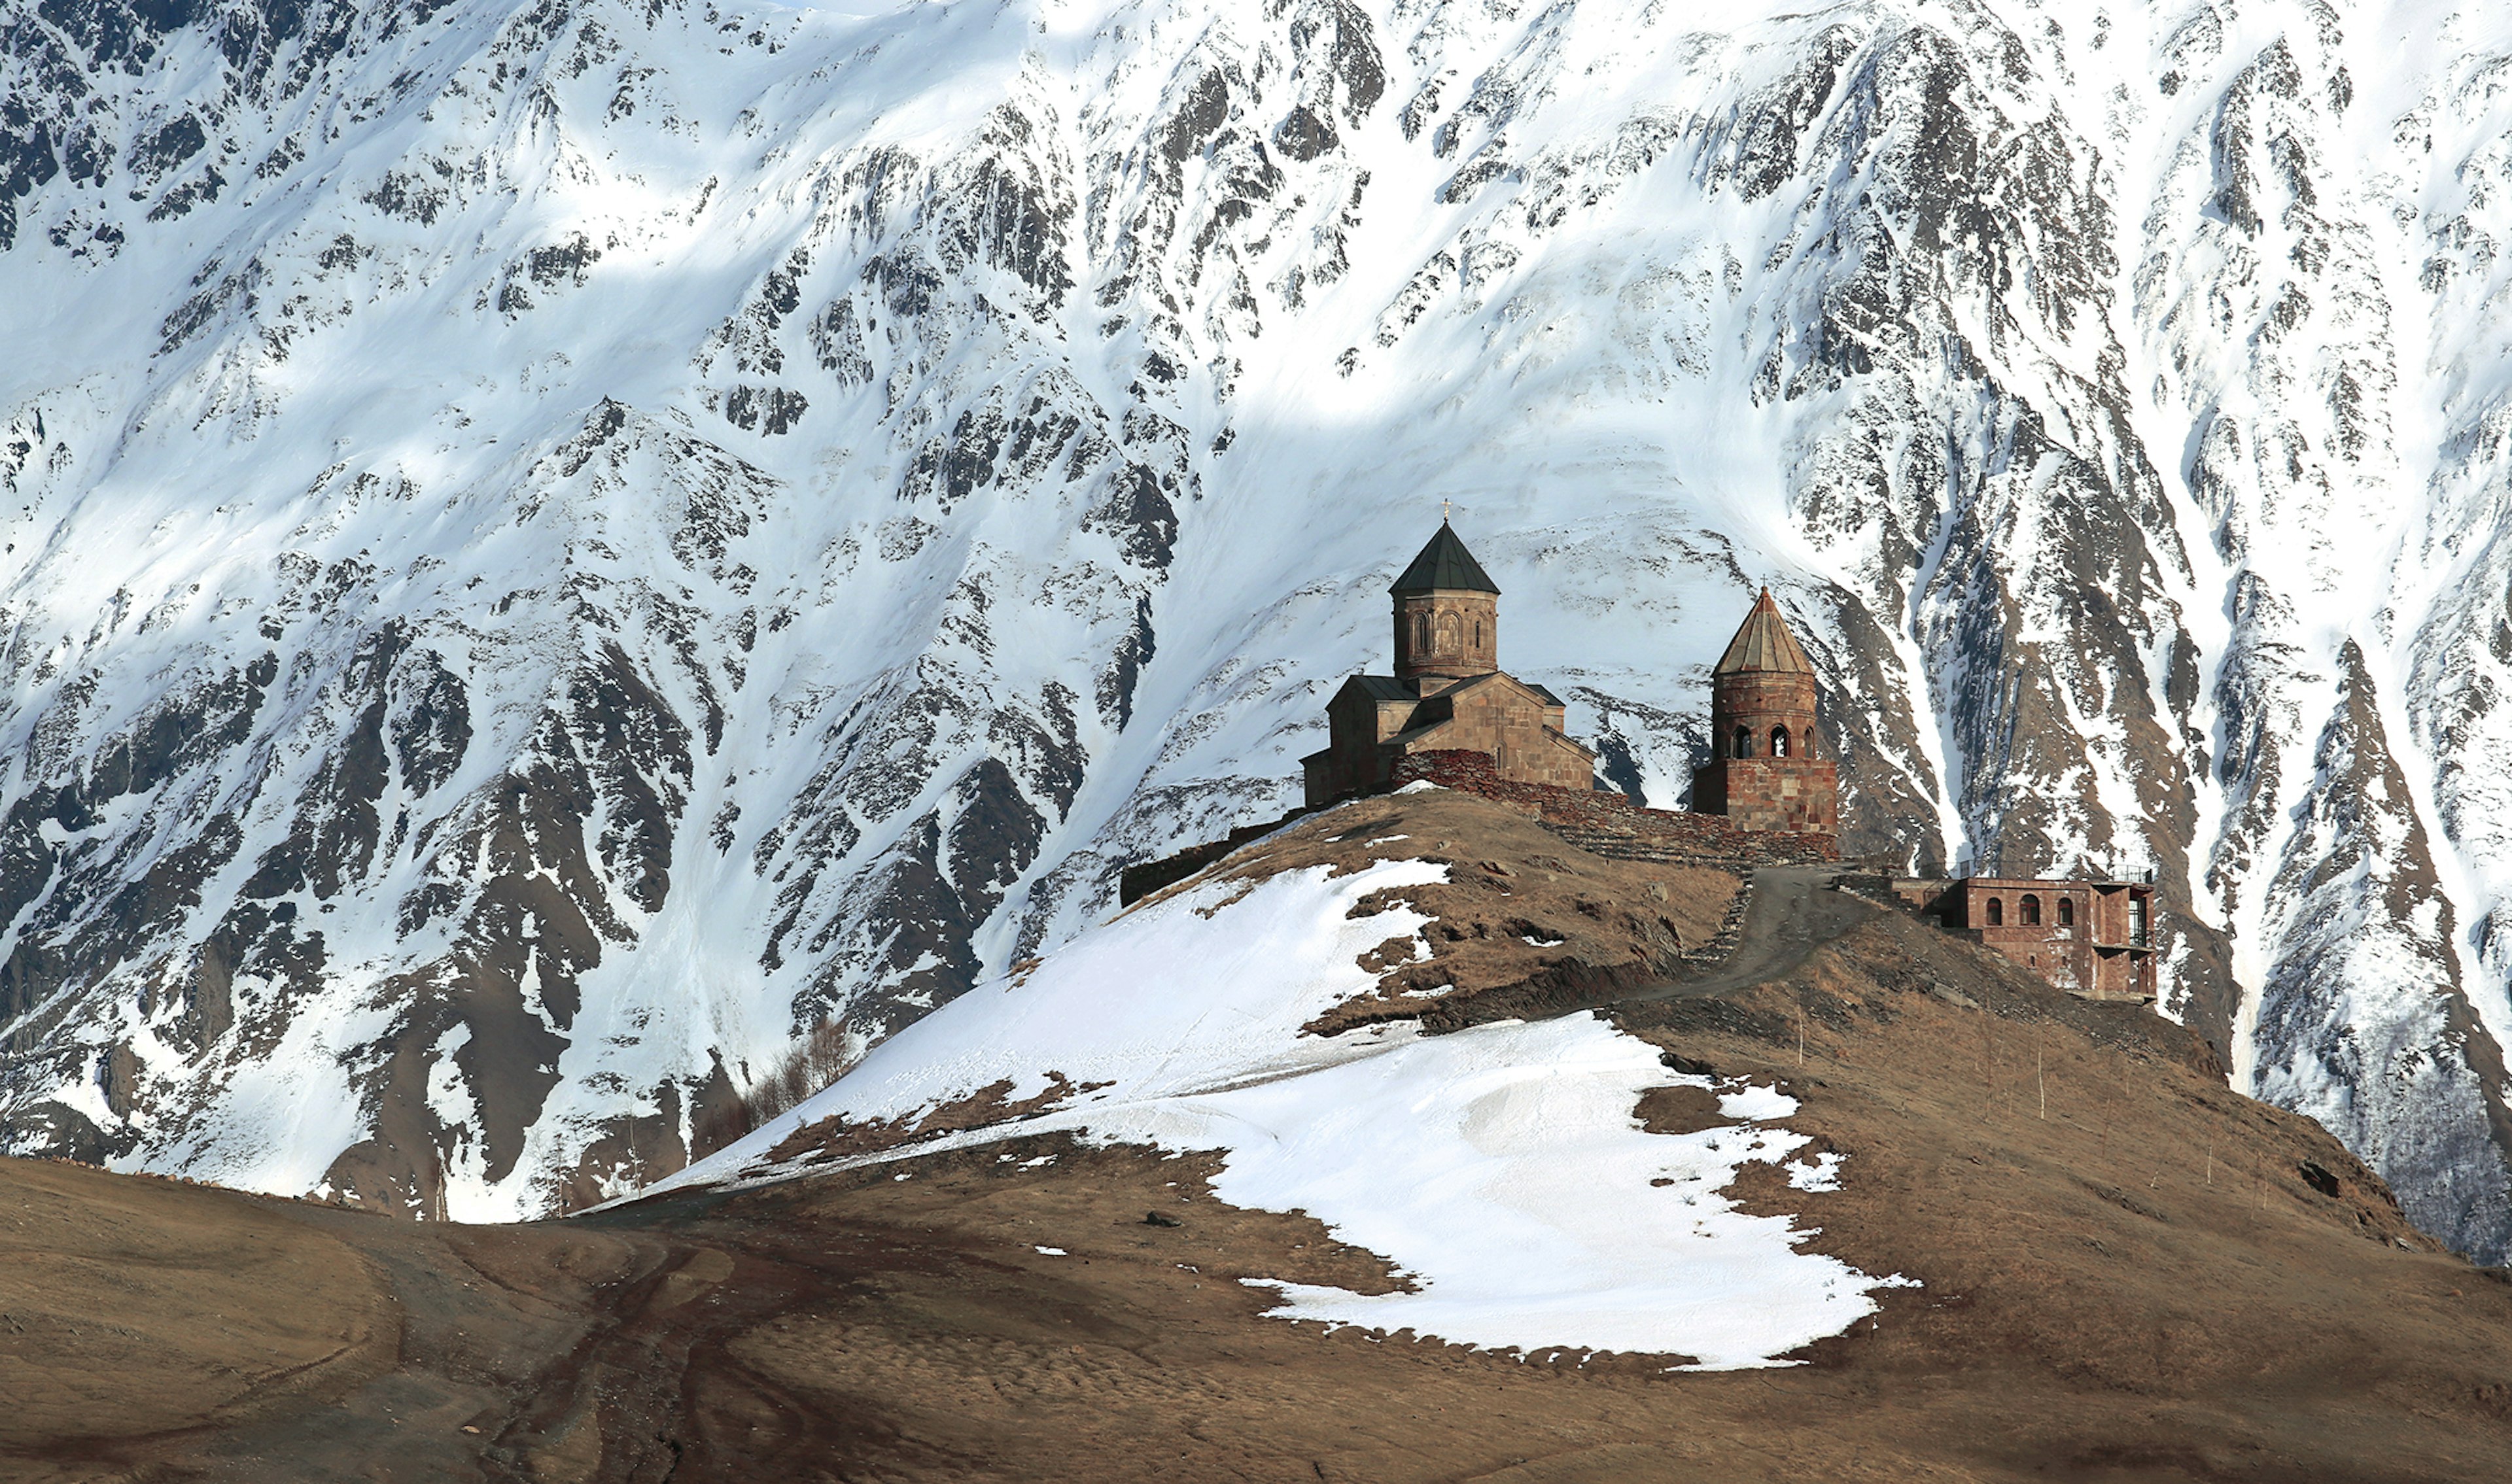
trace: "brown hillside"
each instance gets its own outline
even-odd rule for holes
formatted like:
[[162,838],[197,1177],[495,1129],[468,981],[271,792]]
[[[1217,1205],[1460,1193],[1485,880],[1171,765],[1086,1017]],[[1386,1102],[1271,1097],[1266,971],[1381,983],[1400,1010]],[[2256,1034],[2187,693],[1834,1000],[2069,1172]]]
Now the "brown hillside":
[[[1419,899],[1443,917],[1431,964],[1454,970],[1449,1021],[1595,995],[1679,1067],[1785,1083],[1805,1105],[1791,1124],[1846,1157],[1839,1191],[1809,1195],[1769,1175],[1737,1193],[1822,1229],[1814,1246],[1924,1282],[1793,1370],[1672,1375],[1653,1356],[1504,1356],[1264,1319],[1248,1275],[1382,1287],[1386,1269],[1304,1218],[1232,1209],[1207,1197],[1205,1162],[1033,1138],[872,1166],[733,1195],[657,1200],[594,1217],[506,1230],[423,1227],[58,1165],[0,1164],[0,1391],[35,1403],[0,1409],[0,1474],[34,1479],[1114,1480],[2465,1480],[2512,1477],[2512,1289],[2409,1230],[2377,1181],[2315,1126],[2229,1094],[2196,1039],[2141,1009],[2074,1001],[1901,914],[1774,876],[1754,895],[1786,950],[1729,960],[1779,964],[1771,982],[1652,999],[1631,963],[1665,956],[1644,925],[1663,917],[1685,943],[1717,919],[1726,889],[1585,856],[1496,805],[1429,793],[1364,802],[1307,821],[1221,868],[1241,873],[1429,851],[1460,868]],[[1713,1101],[1670,1092],[1641,1099],[1652,1127],[1698,1128]],[[1724,985],[1716,966],[1674,966],[1696,985]]]

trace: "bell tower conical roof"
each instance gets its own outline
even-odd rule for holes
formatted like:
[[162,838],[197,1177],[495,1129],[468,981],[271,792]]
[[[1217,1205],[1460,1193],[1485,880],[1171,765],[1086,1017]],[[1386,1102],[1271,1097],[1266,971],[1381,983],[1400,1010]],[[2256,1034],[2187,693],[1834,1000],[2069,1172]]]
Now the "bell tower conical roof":
[[1791,634],[1766,586],[1712,671],[1715,676],[1751,671],[1813,675],[1813,669]]
[[1442,526],[1392,586],[1390,594],[1400,595],[1443,590],[1476,591],[1496,594],[1500,591],[1445,521]]

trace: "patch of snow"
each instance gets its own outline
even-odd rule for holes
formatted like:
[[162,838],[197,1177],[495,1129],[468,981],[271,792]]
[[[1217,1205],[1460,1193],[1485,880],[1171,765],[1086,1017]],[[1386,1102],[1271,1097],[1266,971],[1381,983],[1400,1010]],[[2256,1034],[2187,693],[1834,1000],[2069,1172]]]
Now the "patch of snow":
[[1790,1186],[1797,1190],[1814,1192],[1834,1191],[1839,1188],[1838,1172],[1843,1158],[1836,1152],[1827,1152],[1817,1155],[1813,1164],[1784,1164]]
[[1421,779],[1409,783],[1392,792],[1397,795],[1403,795],[1441,790],[1443,786],[1438,785],[1427,779]]
[[1794,1113],[1799,1106],[1795,1099],[1778,1091],[1775,1087],[1747,1083],[1733,1089],[1721,1089],[1718,1094],[1722,1115],[1750,1122],[1783,1118]]
[[[1409,1042],[1383,1056],[1181,1106],[1142,1107],[1093,1124],[1101,1137],[1228,1150],[1214,1193],[1236,1205],[1309,1212],[1346,1242],[1387,1256],[1418,1290],[1378,1295],[1281,1281],[1276,1316],[1413,1332],[1489,1348],[1527,1351],[1556,1347],[1693,1356],[1701,1369],[1756,1367],[1874,1311],[1874,1279],[1830,1257],[1797,1250],[1807,1235],[1786,1217],[1750,1216],[1716,1195],[1748,1160],[1781,1158],[1805,1143],[1798,1134],[1713,1146],[1710,1134],[1650,1135],[1630,1115],[1641,1093],[1669,1079],[1655,1048],[1586,1015],[1537,1023],[1504,1023]],[[1653,1189],[1650,1180],[1672,1175],[1676,1186]]]
[[[795,1174],[766,1155],[799,1126],[837,1116],[854,1122],[910,1117],[1004,1080],[1022,1097],[1047,1086],[1041,1068],[1110,1086],[1037,1117],[820,1167],[830,1169],[1051,1131],[1072,1131],[1095,1143],[1221,1152],[1214,1194],[1243,1208],[1305,1212],[1407,1275],[1412,1290],[1376,1296],[1273,1278],[1279,1317],[1399,1331],[1511,1352],[1553,1347],[1684,1355],[1706,1370],[1763,1366],[1875,1310],[1872,1290],[1901,1283],[1799,1248],[1810,1234],[1786,1216],[1752,1216],[1718,1194],[1747,1163],[1783,1161],[1808,1142],[1783,1127],[1724,1127],[1684,1135],[1649,1134],[1634,1115],[1642,1092],[1672,1083],[1711,1088],[1709,1079],[1669,1074],[1655,1048],[1587,1014],[1538,1023],[1503,1022],[1431,1038],[1409,1024],[1321,1037],[1299,1033],[1316,1015],[1376,986],[1354,958],[1395,930],[1417,931],[1431,919],[1402,905],[1354,918],[1350,914],[1374,892],[1446,879],[1444,865],[1397,860],[1336,877],[1323,865],[1249,883],[1207,881],[1085,933],[999,995],[966,995],[901,1032],[822,1094],[656,1189],[760,1183]],[[1719,1093],[1728,1115],[1768,1121],[1796,1112],[1795,1099],[1747,1084]]]
[[1042,1255],[1055,1256],[1064,1256],[1069,1255],[1066,1250],[1058,1247],[1043,1245],[1036,1245],[1033,1250]]

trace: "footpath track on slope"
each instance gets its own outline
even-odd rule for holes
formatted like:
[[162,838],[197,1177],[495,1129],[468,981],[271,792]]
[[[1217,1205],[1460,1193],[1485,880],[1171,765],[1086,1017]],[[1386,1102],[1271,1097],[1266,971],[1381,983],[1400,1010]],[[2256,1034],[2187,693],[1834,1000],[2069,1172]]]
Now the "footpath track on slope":
[[1781,979],[1802,965],[1817,949],[1844,935],[1876,915],[1881,908],[1829,886],[1842,873],[1837,865],[1760,868],[1753,873],[1751,896],[1737,946],[1728,956],[1659,986],[1624,993],[1601,1002],[1611,1004],[1714,996]]
[[1764,867],[1754,872],[1746,915],[1734,949],[1722,957],[1699,964],[1661,983],[1526,1008],[1518,1013],[1529,1019],[1548,1019],[1569,1014],[1661,1001],[1718,997],[1786,977],[1804,964],[1818,949],[1845,935],[1883,910],[1830,885],[1842,873],[1837,865]]

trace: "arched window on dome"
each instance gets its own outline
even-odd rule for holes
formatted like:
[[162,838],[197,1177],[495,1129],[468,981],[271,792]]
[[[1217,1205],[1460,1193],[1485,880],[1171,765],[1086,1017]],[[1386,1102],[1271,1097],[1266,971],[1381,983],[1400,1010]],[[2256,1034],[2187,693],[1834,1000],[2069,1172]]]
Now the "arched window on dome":
[[2041,925],[2042,915],[2040,899],[2035,894],[2025,894],[2020,900],[2020,911],[2021,925],[2034,926]]
[[1443,655],[1453,655],[1460,652],[1462,628],[1461,620],[1454,612],[1439,614],[1437,621],[1437,652]]
[[1771,757],[1787,757],[1790,752],[1790,734],[1785,726],[1773,727],[1770,740]]
[[1816,742],[1815,728],[1807,727],[1803,734],[1802,756],[1810,761],[1818,756]]
[[1985,913],[1986,924],[1992,926],[2003,926],[2003,905],[2001,899],[1991,896],[1986,902]]
[[1431,622],[1429,612],[1417,609],[1413,616],[1413,647],[1416,653],[1427,653],[1431,646]]
[[1750,756],[1752,733],[1748,727],[1738,726],[1734,734],[1734,756],[1738,758],[1746,758]]

